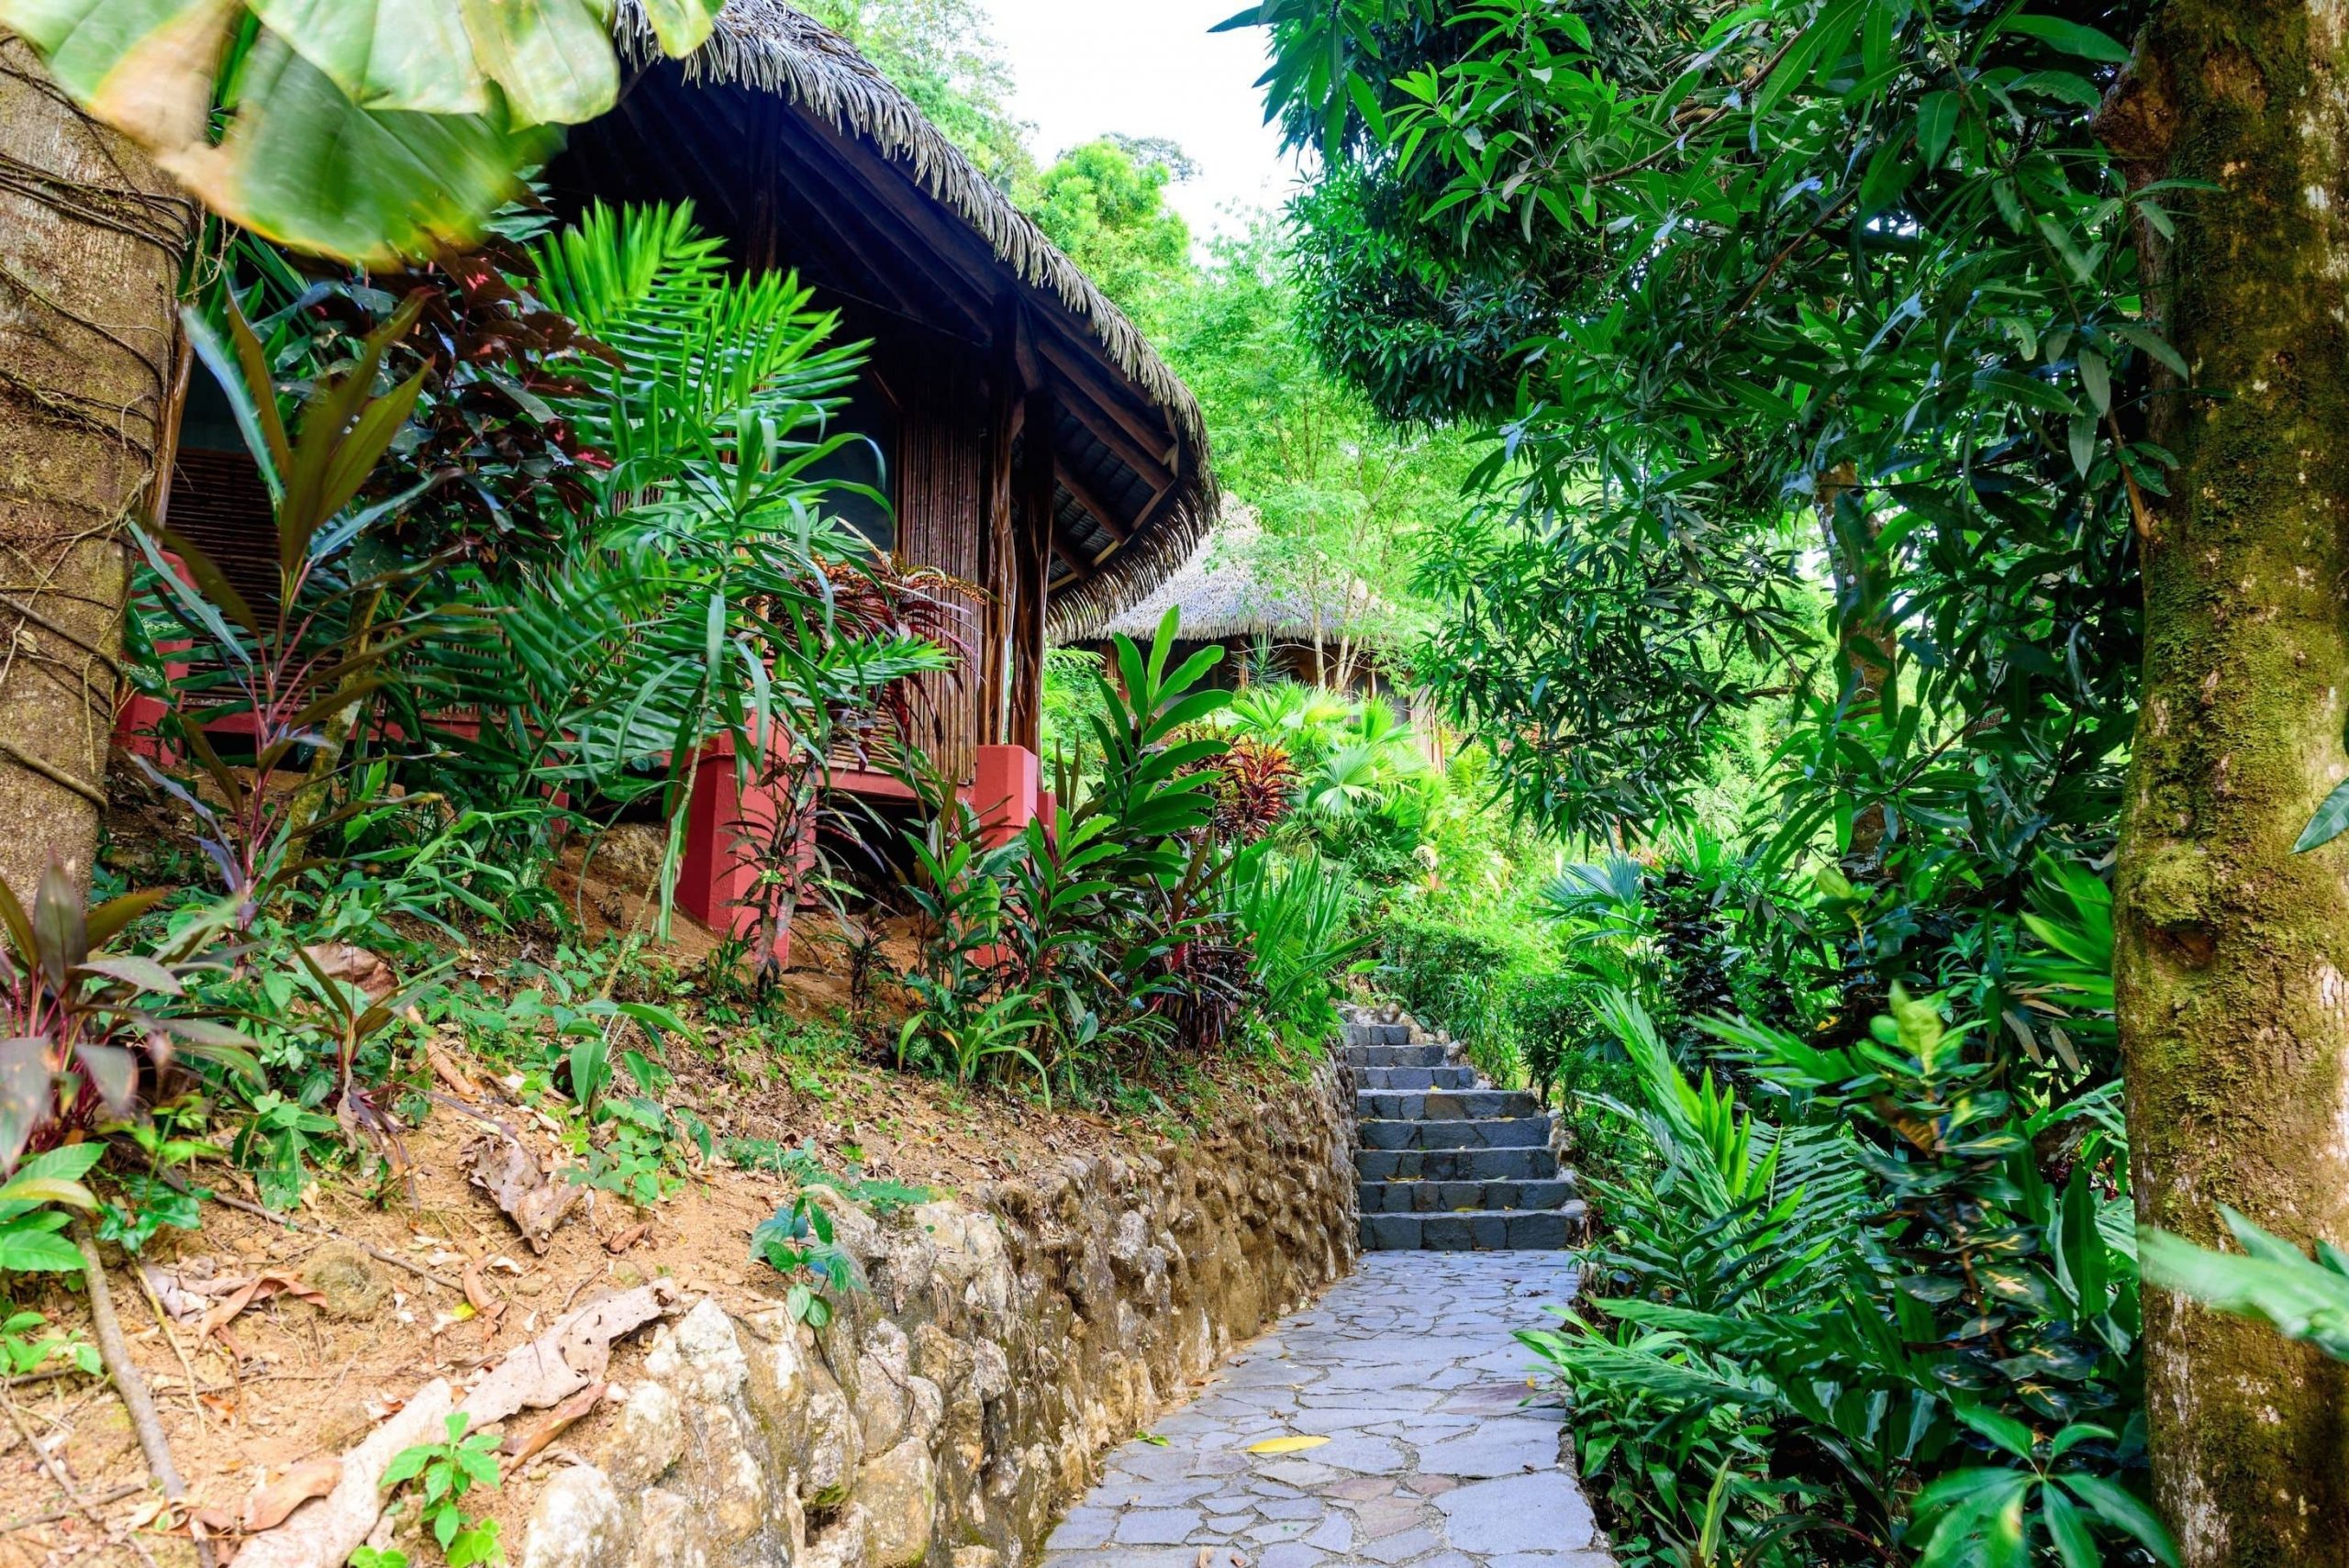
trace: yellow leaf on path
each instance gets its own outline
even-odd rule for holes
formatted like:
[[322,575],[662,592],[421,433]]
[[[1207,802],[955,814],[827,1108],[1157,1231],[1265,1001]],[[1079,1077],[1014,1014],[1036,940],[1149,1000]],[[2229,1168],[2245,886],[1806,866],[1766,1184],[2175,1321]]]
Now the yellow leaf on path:
[[1264,1440],[1248,1446],[1247,1451],[1259,1454],[1285,1454],[1313,1449],[1330,1441],[1327,1436],[1308,1435],[1291,1435]]

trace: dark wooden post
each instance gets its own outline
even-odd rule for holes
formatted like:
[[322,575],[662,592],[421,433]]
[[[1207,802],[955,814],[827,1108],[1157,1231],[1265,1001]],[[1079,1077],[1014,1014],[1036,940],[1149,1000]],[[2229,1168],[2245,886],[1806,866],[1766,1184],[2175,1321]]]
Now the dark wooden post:
[[1038,386],[1028,393],[1019,482],[1019,517],[1014,555],[1019,590],[1012,624],[1011,717],[1008,740],[1033,751],[1040,751],[1046,614],[1056,484],[1052,448],[1053,407],[1050,392]]

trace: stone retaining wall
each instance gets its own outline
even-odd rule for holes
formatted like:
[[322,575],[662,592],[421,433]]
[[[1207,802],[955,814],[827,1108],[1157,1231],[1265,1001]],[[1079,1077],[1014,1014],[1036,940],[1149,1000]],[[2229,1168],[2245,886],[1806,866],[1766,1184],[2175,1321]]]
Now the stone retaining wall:
[[1356,1240],[1351,1085],[1332,1061],[1308,1080],[1227,1110],[1197,1139],[1084,1161],[877,1221],[852,1210],[841,1216],[841,1238],[861,1260],[868,1288],[842,1296],[838,1318],[819,1333],[791,1324],[780,1305],[735,1314],[707,1299],[657,1329],[640,1362],[614,1362],[617,1405],[607,1405],[562,1440],[579,1462],[518,1486],[528,1513],[514,1558],[525,1568],[1012,1568],[1032,1562],[1056,1515],[1083,1492],[1103,1451],[1139,1433],[1224,1353],[1351,1270]]

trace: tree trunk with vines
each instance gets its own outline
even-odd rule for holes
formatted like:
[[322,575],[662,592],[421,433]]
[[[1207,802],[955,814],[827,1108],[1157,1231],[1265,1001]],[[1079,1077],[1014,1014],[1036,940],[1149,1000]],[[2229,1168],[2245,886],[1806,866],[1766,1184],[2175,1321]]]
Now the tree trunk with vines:
[[[2349,1244],[2349,840],[2301,855],[2293,847],[2315,808],[2343,774],[2344,695],[2349,693],[2349,10],[2337,0],[2288,6],[2170,0],[2102,115],[2100,130],[2138,185],[2166,178],[2210,184],[2161,195],[2180,215],[2175,242],[2146,233],[2150,292],[2193,385],[2157,384],[2151,433],[2182,460],[2145,538],[2146,644],[2143,692],[2117,881],[2117,973],[2137,1204],[2143,1222],[2222,1245],[2221,1204],[2299,1244]],[[2146,1301],[2147,1406],[2158,1500],[2192,1568],[2349,1565],[2349,1371],[2257,1324],[2154,1291]]]
[[95,856],[115,706],[128,568],[126,524],[154,498],[170,446],[178,286],[196,222],[195,207],[129,142],[76,110],[20,39],[0,32],[0,879],[24,901],[51,858],[71,862],[85,878]]

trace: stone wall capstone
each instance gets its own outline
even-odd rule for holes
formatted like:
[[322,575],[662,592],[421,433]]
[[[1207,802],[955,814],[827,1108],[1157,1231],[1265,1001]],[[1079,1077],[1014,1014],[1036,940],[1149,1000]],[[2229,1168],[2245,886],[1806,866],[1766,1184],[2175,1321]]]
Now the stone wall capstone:
[[1056,1516],[1088,1485],[1097,1458],[1180,1400],[1230,1347],[1306,1304],[1353,1267],[1357,1234],[1352,1084],[1342,1062],[1325,1059],[1308,1078],[1230,1106],[1195,1138],[1082,1160],[879,1219],[833,1205],[841,1240],[859,1261],[864,1288],[837,1296],[837,1317],[820,1332],[793,1323],[780,1303],[732,1313],[707,1297],[656,1330],[640,1362],[614,1362],[612,1400],[563,1438],[573,1462],[538,1480],[509,1481],[528,1516],[514,1557],[522,1568],[1014,1568],[1033,1562]]

